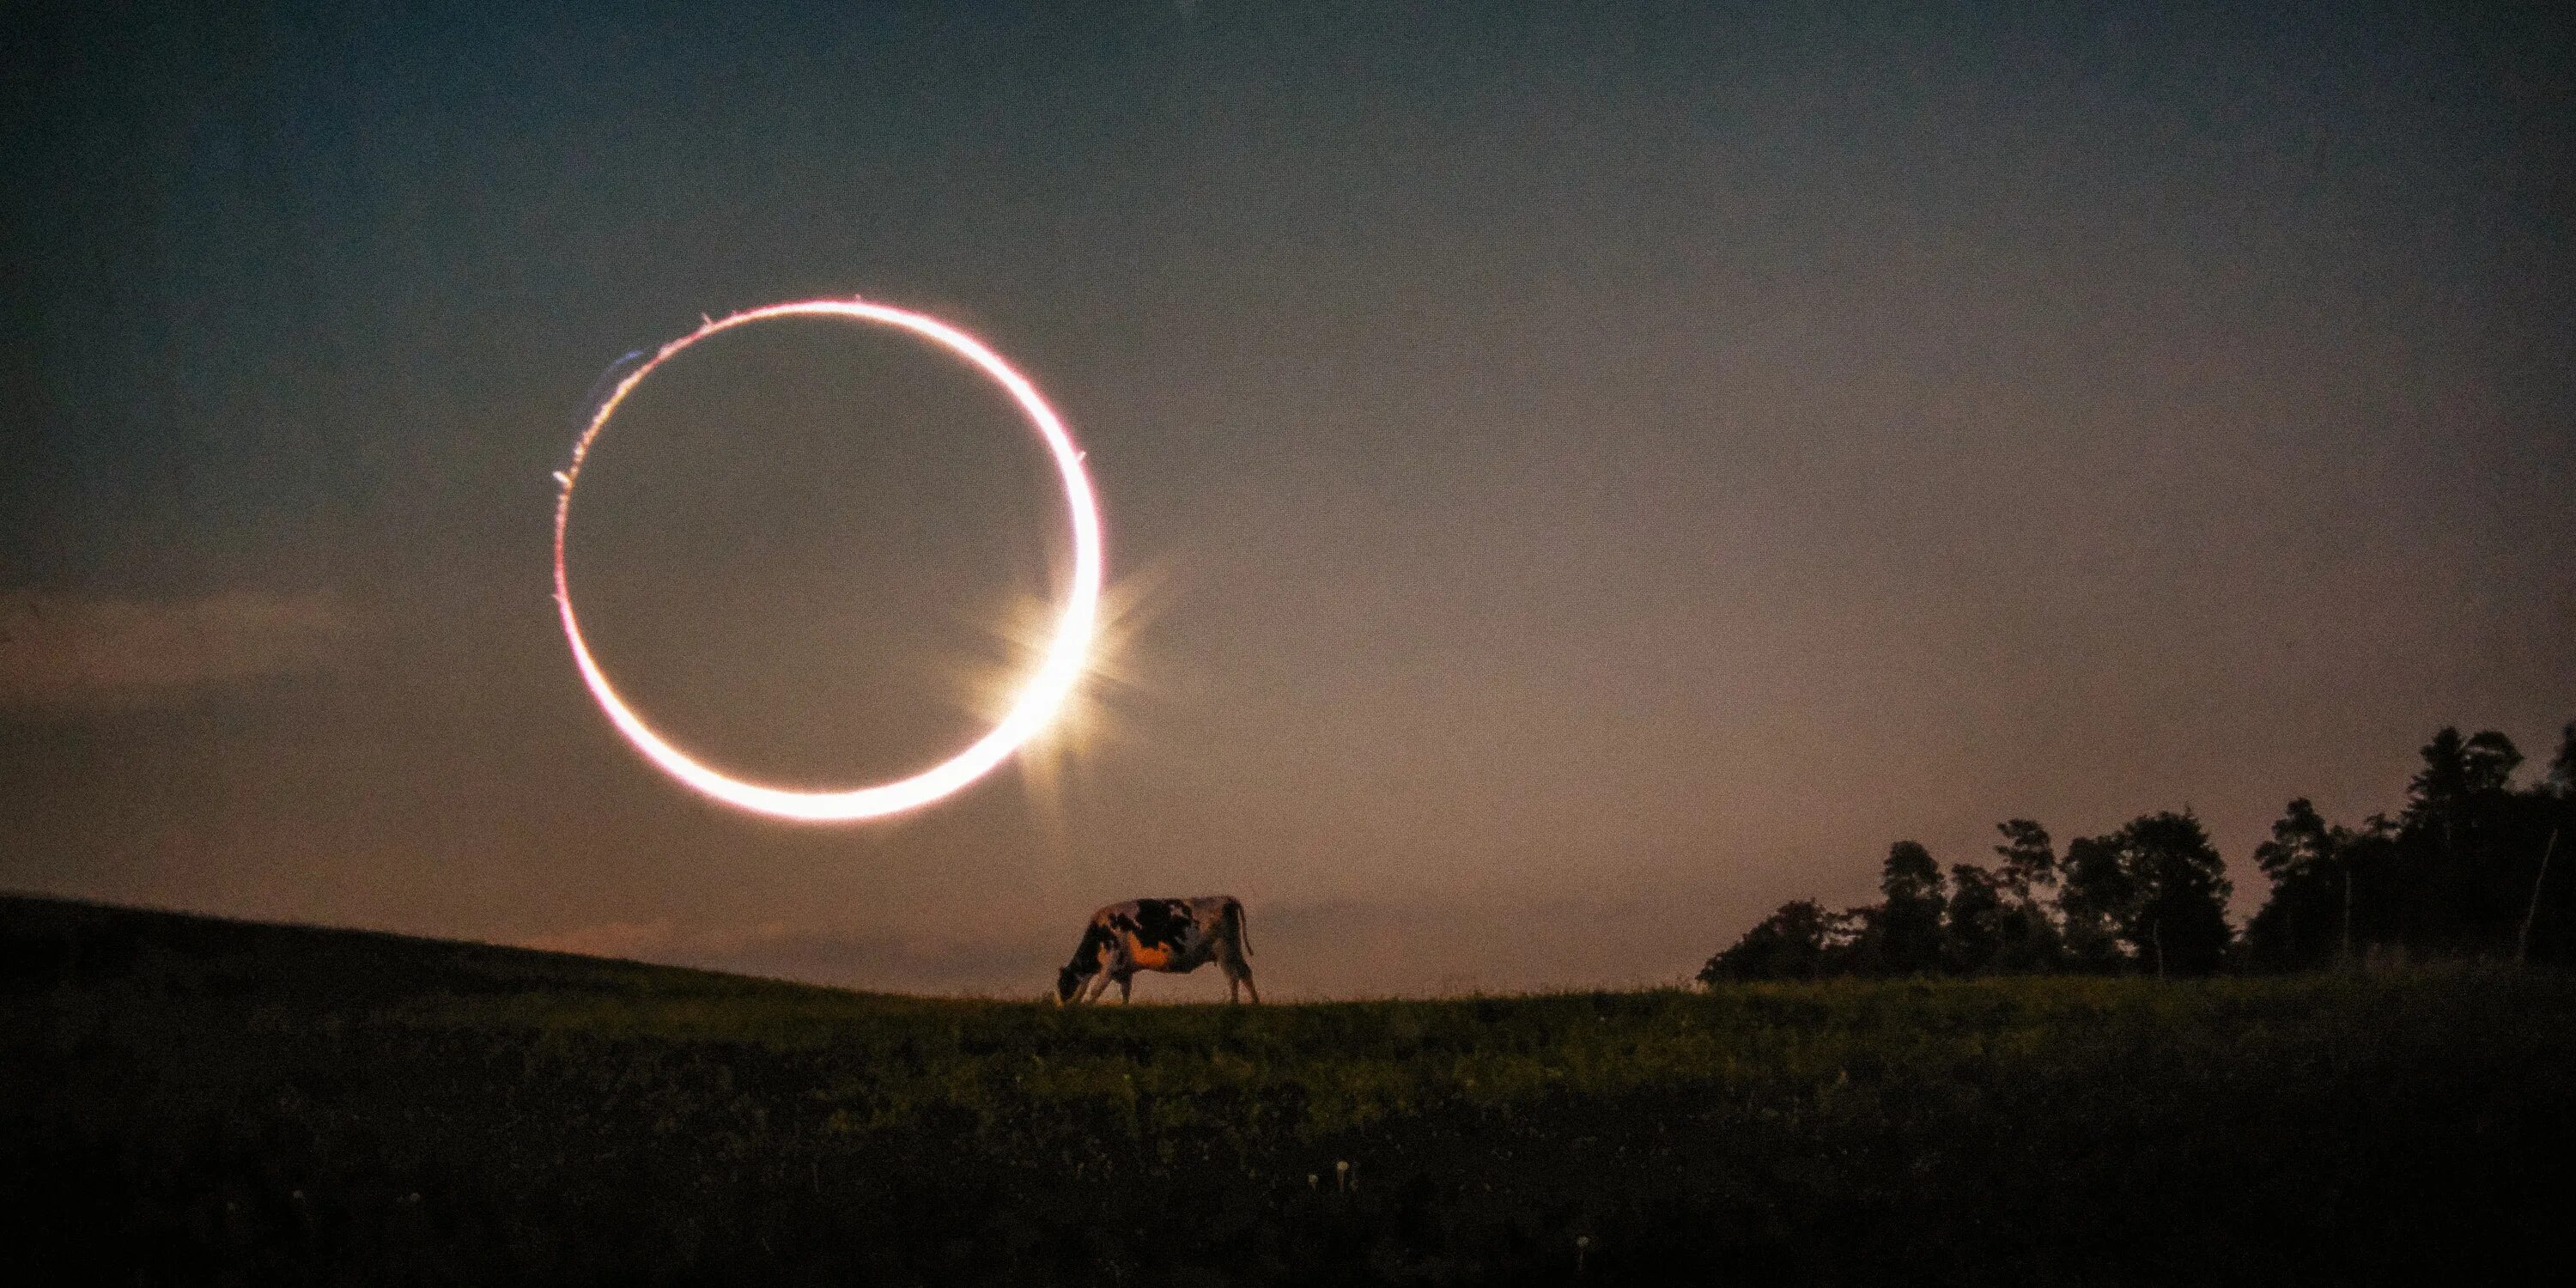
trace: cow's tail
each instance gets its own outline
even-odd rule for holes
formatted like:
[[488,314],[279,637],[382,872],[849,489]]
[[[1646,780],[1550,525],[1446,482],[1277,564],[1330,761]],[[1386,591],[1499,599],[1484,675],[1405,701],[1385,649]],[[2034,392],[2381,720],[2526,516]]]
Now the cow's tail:
[[1229,897],[1227,903],[1226,914],[1233,927],[1235,940],[1243,956],[1248,959],[1252,954],[1248,933],[1248,917],[1240,901]]

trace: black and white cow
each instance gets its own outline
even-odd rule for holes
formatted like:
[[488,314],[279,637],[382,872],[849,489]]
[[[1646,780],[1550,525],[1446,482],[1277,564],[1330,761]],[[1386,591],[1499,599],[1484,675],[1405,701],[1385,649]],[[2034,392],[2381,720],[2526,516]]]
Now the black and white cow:
[[1245,915],[1241,902],[1230,895],[1185,899],[1142,899],[1111,905],[1094,914],[1070,963],[1060,970],[1055,996],[1059,1005],[1098,998],[1112,981],[1118,986],[1122,1003],[1130,998],[1133,974],[1141,970],[1186,974],[1213,959],[1228,978],[1230,1000],[1238,1001],[1246,990],[1255,1004],[1259,1000],[1247,959],[1250,953]]

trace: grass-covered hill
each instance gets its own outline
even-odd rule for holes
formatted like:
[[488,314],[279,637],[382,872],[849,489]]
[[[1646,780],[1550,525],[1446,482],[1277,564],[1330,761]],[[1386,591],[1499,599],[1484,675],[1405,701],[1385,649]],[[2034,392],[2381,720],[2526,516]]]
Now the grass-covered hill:
[[2490,1278],[2534,1249],[2559,1247],[2576,1109],[2576,982],[2562,975],[2454,972],[2161,983],[2143,979],[1845,983],[1403,1002],[1088,1010],[882,996],[493,947],[0,897],[0,1280],[231,1283],[1243,1283],[1632,1281],[2293,1282]]

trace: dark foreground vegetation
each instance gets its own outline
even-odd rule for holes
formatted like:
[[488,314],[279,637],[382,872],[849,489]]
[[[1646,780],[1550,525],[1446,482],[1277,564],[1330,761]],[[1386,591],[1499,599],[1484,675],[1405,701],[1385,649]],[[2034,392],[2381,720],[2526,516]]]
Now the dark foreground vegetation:
[[2576,1094],[2576,982],[2556,973],[2449,972],[2194,981],[2081,978],[1735,986],[1687,991],[1294,1006],[1089,1009],[884,997],[516,950],[145,913],[36,899],[0,899],[0,1274],[8,1283],[779,1283],[1910,1282],[2249,1282],[2491,1278],[2518,1257],[2559,1244]]
[[2269,898],[2239,934],[2225,916],[2232,883],[2205,829],[2189,811],[2143,814],[2110,834],[2072,840],[2062,857],[2044,826],[2024,818],[1999,823],[1998,865],[1955,864],[1946,880],[1928,849],[1913,841],[1894,842],[1882,866],[1881,902],[1831,913],[1814,900],[1790,901],[1711,959],[1699,974],[1702,982],[2070,973],[2199,976],[2226,971],[2287,971],[2406,959],[2576,966],[2576,875],[2561,847],[2576,843],[2576,723],[2568,724],[2546,774],[2526,787],[2513,782],[2524,757],[2505,734],[2440,729],[2419,752],[2421,762],[2397,815],[2374,814],[2356,828],[2330,824],[2306,798],[2292,799],[2253,858],[2271,884]]

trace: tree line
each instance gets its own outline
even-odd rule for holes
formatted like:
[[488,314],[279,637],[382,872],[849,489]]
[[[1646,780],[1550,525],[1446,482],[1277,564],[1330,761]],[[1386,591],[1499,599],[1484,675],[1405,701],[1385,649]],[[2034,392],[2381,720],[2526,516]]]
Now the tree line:
[[1881,902],[1832,912],[1812,899],[1788,902],[1710,959],[1697,978],[1704,982],[1863,976],[2120,973],[2192,976],[2231,970],[2289,971],[2389,955],[2576,964],[2576,882],[2567,850],[2576,837],[2576,722],[2569,723],[2546,774],[2526,787],[2514,785],[2523,757],[2505,735],[2491,730],[2464,738],[2452,727],[2433,735],[2398,815],[2373,814],[2355,828],[2329,823],[2306,798],[2291,800],[2253,860],[2271,885],[2267,901],[2239,932],[2226,915],[2232,889],[2224,861],[2191,811],[2143,814],[2108,834],[2071,840],[2061,854],[2047,829],[2027,818],[1999,823],[1994,865],[1954,864],[1945,876],[1927,848],[1911,840],[1892,843],[1882,868]]

